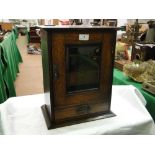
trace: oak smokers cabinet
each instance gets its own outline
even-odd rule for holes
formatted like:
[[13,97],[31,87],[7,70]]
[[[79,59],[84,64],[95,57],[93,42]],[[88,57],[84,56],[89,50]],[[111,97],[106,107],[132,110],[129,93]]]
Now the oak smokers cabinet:
[[42,56],[43,76],[44,88],[46,104],[41,107],[48,129],[54,128],[58,127],[92,120],[99,118],[110,117],[114,115],[110,112],[111,95],[112,83],[113,69],[116,35],[117,27],[104,27],[98,26],[94,27],[88,26],[42,26],[41,29],[41,40]]

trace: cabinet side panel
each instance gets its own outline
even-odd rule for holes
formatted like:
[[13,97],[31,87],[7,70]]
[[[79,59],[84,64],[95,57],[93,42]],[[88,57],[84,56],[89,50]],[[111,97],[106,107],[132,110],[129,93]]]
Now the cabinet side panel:
[[45,95],[45,102],[47,106],[50,117],[51,115],[51,99],[50,94],[51,96],[50,91],[50,82],[51,84],[50,78],[50,74],[49,69],[50,71],[49,57],[48,40],[48,36],[46,31],[42,29],[41,30],[41,42],[42,56],[42,60],[43,76],[44,91]]
[[[104,70],[101,70],[105,73],[101,74],[104,76],[102,78],[101,76],[102,83],[104,84],[102,84],[104,91],[107,100],[106,100],[108,103],[111,103],[112,84],[113,76],[113,71],[114,61],[115,51],[116,35],[116,31],[113,31],[109,32],[105,32],[104,37],[104,42],[103,46],[104,50],[102,66],[104,66]],[[109,105],[109,110],[110,108],[110,104]]]

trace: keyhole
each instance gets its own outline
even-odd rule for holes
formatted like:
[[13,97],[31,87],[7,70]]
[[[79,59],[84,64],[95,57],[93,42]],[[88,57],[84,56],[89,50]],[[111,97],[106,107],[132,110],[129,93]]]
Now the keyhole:
[[136,60],[140,60],[140,55],[138,54],[136,54]]

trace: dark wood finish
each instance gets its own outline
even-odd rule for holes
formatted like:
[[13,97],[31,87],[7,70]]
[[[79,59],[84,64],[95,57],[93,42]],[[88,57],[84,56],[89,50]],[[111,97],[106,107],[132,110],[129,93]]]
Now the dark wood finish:
[[117,19],[103,19],[102,24],[102,25],[111,26],[115,26],[116,28],[117,24]]
[[36,29],[39,27],[34,26],[32,27],[30,27],[29,36],[29,42],[32,43],[40,43],[40,36],[38,36],[37,32],[36,34]]
[[[49,113],[44,115],[48,128],[54,128],[57,126],[63,126],[70,121],[71,124],[77,120],[83,120],[87,121],[88,118],[96,117],[97,116],[106,115],[110,113],[111,93],[113,72],[115,44],[116,38],[116,33],[117,29],[113,27],[109,28],[105,27],[94,27],[68,26],[61,26],[63,27],[55,26],[49,27],[42,27],[41,32],[41,39],[42,57],[43,69],[44,89],[46,97],[45,96],[47,106],[42,107],[43,113]],[[78,45],[95,44],[97,43],[101,45],[101,51],[100,76],[99,89],[81,91],[74,93],[67,93],[66,86],[66,66],[65,49],[66,45]],[[89,40],[79,40],[79,34],[89,34]],[[55,79],[55,70],[58,72]],[[49,120],[51,121],[49,124]]]
[[46,124],[48,129],[51,129],[52,127],[50,116],[48,110],[46,103],[45,105],[42,105],[41,108],[43,114],[45,119]]
[[0,25],[0,31],[2,31],[2,25]]
[[129,60],[115,60],[114,66],[116,66],[114,67],[122,71],[123,71],[124,64],[125,65],[133,62]]
[[155,43],[153,47],[148,46],[147,43],[135,43],[134,42],[133,47],[131,58],[132,62],[134,60],[146,61],[150,59],[155,60]]

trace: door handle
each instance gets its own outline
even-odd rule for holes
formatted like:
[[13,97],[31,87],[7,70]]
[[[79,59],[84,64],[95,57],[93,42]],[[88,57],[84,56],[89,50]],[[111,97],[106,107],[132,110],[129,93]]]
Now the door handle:
[[59,72],[58,65],[54,64],[53,67],[53,78],[54,80],[58,79],[59,75]]

